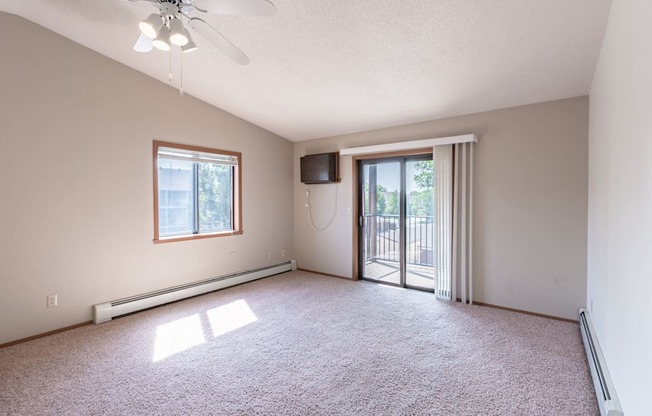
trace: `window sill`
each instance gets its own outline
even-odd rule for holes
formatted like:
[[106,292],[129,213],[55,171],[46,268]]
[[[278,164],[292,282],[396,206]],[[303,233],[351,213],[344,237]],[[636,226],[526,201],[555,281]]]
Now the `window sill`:
[[153,239],[153,243],[156,244],[166,243],[173,242],[194,240],[220,237],[224,237],[243,234],[243,230],[238,230],[236,231],[226,231],[213,233],[209,233],[189,235],[185,235],[166,237],[162,237],[157,239]]

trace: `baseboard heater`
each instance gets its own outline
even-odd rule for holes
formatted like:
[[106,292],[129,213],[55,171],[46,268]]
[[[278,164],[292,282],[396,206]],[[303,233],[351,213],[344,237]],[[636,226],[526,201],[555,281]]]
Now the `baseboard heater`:
[[580,308],[579,313],[579,320],[580,328],[593,381],[600,410],[602,416],[624,416],[623,412],[604,359],[588,310],[584,308]]
[[295,259],[279,264],[222,276],[173,287],[113,301],[94,305],[93,310],[93,322],[97,324],[109,321],[114,317],[142,310],[221,289],[297,269]]

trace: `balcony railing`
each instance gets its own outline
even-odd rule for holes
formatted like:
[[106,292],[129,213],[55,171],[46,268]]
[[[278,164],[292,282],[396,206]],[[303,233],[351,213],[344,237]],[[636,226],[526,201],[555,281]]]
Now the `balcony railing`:
[[[398,262],[400,258],[400,217],[396,215],[366,215],[364,218],[363,247],[366,261],[381,260]],[[406,263],[425,266],[434,266],[433,245],[433,216],[407,216],[405,219],[406,239]]]

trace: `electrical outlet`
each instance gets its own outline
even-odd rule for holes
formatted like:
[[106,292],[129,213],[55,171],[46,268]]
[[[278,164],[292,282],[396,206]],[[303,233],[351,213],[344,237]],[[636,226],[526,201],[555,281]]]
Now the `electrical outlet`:
[[47,298],[47,308],[59,306],[58,305],[58,295],[54,294],[55,295],[48,295]]
[[281,251],[281,255],[282,257],[286,257],[286,251],[285,249]]
[[271,260],[272,258],[272,252],[268,252],[268,260]]

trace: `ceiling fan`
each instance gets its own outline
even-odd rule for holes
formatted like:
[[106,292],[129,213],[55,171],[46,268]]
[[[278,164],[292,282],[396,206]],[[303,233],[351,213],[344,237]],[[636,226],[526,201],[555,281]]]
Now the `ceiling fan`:
[[184,53],[193,51],[197,48],[183,22],[201,36],[210,42],[228,57],[238,64],[245,65],[249,63],[249,57],[226,38],[216,29],[199,16],[209,13],[266,16],[274,15],[276,11],[275,5],[267,0],[128,0],[132,2],[150,2],[158,8],[158,13],[153,13],[139,23],[141,33],[135,44],[133,49],[138,52],[145,53],[149,52],[154,48],[164,51],[169,51],[172,45],[179,46]]

